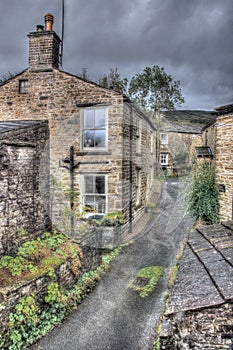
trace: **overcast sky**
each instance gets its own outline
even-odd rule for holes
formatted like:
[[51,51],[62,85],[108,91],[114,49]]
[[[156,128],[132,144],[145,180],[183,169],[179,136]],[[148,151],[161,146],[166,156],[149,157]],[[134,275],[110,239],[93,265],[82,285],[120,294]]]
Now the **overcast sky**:
[[[88,68],[90,80],[96,80],[104,73],[108,72],[111,67],[117,67],[122,77],[131,78],[134,74],[142,71],[145,66],[160,65],[176,80],[180,80],[182,91],[186,101],[181,109],[202,109],[206,110],[233,102],[233,0],[65,0],[65,31],[63,69],[74,74],[79,73],[84,67]],[[44,15],[50,11],[55,17],[54,31],[61,37],[61,8],[62,0],[0,0],[0,77],[8,72],[18,72],[28,67],[28,41],[27,34],[36,30],[36,24],[44,24]]]

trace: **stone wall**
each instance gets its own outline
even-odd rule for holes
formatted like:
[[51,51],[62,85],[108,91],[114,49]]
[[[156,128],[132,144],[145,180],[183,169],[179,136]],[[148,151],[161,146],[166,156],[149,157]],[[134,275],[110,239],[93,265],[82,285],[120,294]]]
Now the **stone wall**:
[[71,288],[78,280],[82,273],[96,269],[102,263],[102,250],[94,249],[90,249],[86,247],[83,247],[81,256],[74,258],[69,258],[63,263],[55,269],[55,277],[49,277],[47,272],[44,274],[29,281],[18,282],[2,289],[0,285],[0,317],[1,321],[0,326],[0,331],[1,335],[8,327],[8,319],[10,312],[12,312],[15,306],[18,302],[20,298],[33,294],[38,301],[42,300],[47,294],[47,287],[52,282],[57,282],[60,287],[64,287],[67,289]]
[[217,350],[232,349],[233,329],[232,323],[233,313],[233,303],[226,303],[221,306],[213,308],[206,308],[202,310],[188,311],[174,315],[171,318],[172,327],[168,324],[164,324],[162,331],[160,340],[161,344],[160,350],[192,349],[201,350],[205,349],[212,350]]
[[232,207],[233,185],[233,162],[232,158],[233,150],[233,140],[232,123],[233,113],[227,115],[219,117],[216,122],[216,149],[215,162],[216,180],[217,184],[221,184],[225,186],[225,192],[220,192],[219,198],[220,208],[220,220],[230,220],[232,217]]
[[[7,128],[0,133],[0,140],[1,144],[0,149],[1,154],[0,169],[0,219],[1,223],[0,230],[0,254],[12,254],[22,242],[38,236],[50,227],[50,222],[41,197],[39,186],[39,171],[41,156],[49,136],[48,127],[47,122],[27,123],[19,123],[16,125],[13,121],[11,127]],[[47,177],[44,182],[48,181],[48,176],[49,172],[47,172]]]
[[[128,220],[136,220],[143,213],[146,203],[149,199],[151,194],[154,176],[155,162],[155,134],[153,129],[149,123],[142,116],[138,110],[134,109],[132,105],[126,103],[124,106],[123,131],[123,161],[122,165],[123,205],[124,214]],[[140,121],[140,135],[137,136],[136,126],[137,120]],[[140,148],[137,153],[137,138],[138,136],[140,140]],[[139,195],[136,199],[136,186],[139,185]],[[137,185],[137,171],[139,175],[139,182]]]

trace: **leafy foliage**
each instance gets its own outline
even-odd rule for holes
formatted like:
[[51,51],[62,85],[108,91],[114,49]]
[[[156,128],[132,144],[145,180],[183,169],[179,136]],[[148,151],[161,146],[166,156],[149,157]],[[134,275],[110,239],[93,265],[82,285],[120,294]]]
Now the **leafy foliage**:
[[180,88],[180,81],[174,81],[172,77],[166,73],[163,67],[159,67],[157,64],[152,67],[145,67],[142,73],[138,73],[131,79],[129,89],[129,93],[132,100],[147,109],[155,111],[166,110],[174,110],[176,105],[181,105],[184,101]]
[[196,163],[193,167],[191,178],[189,181],[187,193],[186,198],[188,202],[188,209],[190,214],[195,217],[199,220],[203,221],[207,224],[213,224],[219,222],[219,209],[218,196],[219,192],[218,187],[215,182],[215,175],[213,167],[207,162],[200,163]]
[[111,212],[105,215],[104,216],[100,222],[101,225],[104,226],[117,226],[123,224],[124,220],[124,216],[122,212]]
[[96,270],[84,273],[79,279],[76,285],[70,290],[61,289],[58,283],[53,282],[48,285],[47,290],[47,294],[43,300],[36,300],[33,294],[26,297],[22,297],[9,317],[8,330],[4,335],[0,335],[0,350],[17,350],[24,349],[46,334],[50,330],[64,319],[72,309],[76,307],[94,287],[104,273],[109,269],[111,261],[120,253],[122,247],[118,247],[108,255],[103,256],[103,262]]
[[109,88],[117,92],[126,94],[127,86],[128,82],[127,78],[121,78],[120,73],[119,73],[117,68],[110,68],[110,72],[108,74],[104,74],[99,80],[98,82],[102,87]]
[[12,276],[17,276],[21,275],[24,271],[29,270],[33,273],[36,269],[36,267],[25,259],[23,257],[19,256],[15,257],[15,258],[11,256],[3,256],[0,261],[0,269],[3,268],[8,268]]
[[[80,248],[76,244],[72,242],[64,235],[55,231],[53,232],[45,232],[40,239],[40,237],[35,240],[26,242],[19,247],[16,257],[10,256],[3,256],[0,260],[0,283],[10,284],[14,279],[13,277],[9,277],[9,271],[12,276],[19,276],[23,280],[29,280],[45,273],[50,277],[55,277],[55,268],[63,263],[68,257],[73,258],[78,257],[81,252]],[[4,282],[4,276],[8,278]]]

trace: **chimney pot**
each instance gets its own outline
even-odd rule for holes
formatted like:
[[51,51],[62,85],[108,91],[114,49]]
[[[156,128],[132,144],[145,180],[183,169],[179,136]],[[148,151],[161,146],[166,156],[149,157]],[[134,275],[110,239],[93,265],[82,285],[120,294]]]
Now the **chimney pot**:
[[51,14],[49,13],[45,15],[45,30],[47,31],[51,31],[53,30],[54,16]]
[[42,25],[38,25],[36,26],[37,32],[43,32],[44,30],[44,26]]

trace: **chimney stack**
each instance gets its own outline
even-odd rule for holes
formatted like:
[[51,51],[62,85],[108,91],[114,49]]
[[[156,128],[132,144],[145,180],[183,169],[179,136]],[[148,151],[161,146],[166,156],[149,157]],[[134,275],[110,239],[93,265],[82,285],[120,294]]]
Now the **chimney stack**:
[[37,25],[36,32],[32,32],[28,34],[29,40],[29,65],[31,69],[38,70],[46,70],[55,68],[59,70],[60,58],[60,45],[61,41],[57,34],[53,30],[54,16],[49,13],[45,15],[45,29],[43,25]]
[[49,13],[45,15],[45,31],[52,31],[53,29],[54,18],[52,14]]

